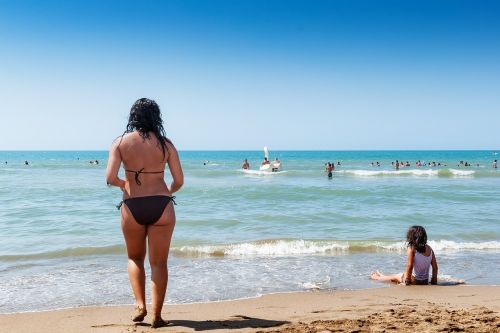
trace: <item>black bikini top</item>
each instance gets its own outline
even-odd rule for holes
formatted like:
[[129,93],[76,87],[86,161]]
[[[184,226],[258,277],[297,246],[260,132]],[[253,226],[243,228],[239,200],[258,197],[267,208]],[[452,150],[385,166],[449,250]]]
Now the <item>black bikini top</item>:
[[[139,181],[139,176],[141,173],[146,174],[155,174],[164,173],[164,171],[144,171],[143,172],[144,168],[141,168],[141,169],[137,171],[133,170],[129,170],[125,169],[126,172],[131,172],[135,174],[135,178],[136,184],[140,186],[142,184],[140,180]],[[121,160],[123,161],[122,155],[119,146],[117,147]],[[123,135],[122,138],[120,141],[120,144],[123,137]]]
[[141,185],[141,181],[139,180],[139,176],[141,173],[148,174],[155,174],[164,173],[164,171],[144,171],[143,172],[144,168],[141,169],[137,171],[131,170],[124,170],[127,172],[132,172],[135,174],[135,178],[136,184],[140,186]]

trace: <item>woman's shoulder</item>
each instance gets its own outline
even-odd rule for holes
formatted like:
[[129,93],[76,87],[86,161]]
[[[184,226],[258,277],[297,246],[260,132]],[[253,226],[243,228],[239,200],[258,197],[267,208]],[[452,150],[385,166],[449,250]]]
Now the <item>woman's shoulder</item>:
[[130,133],[125,133],[115,138],[112,143],[114,145],[118,145],[126,141],[130,140],[130,138],[135,134],[132,132],[128,132]]
[[175,146],[171,140],[165,137],[164,136],[164,140],[168,150],[170,151],[173,150],[171,151],[176,151],[176,150]]

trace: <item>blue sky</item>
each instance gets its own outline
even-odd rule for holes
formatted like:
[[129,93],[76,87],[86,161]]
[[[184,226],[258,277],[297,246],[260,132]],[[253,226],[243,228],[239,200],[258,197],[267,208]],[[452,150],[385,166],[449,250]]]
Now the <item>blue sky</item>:
[[0,1],[0,116],[1,120],[0,150],[49,149],[71,150],[108,148],[112,140],[123,132],[130,107],[137,98],[148,97],[157,100],[163,112],[167,134],[181,150],[196,149],[260,150],[264,145],[277,149],[499,149],[500,95],[500,3],[496,1],[362,1],[358,0],[330,1],[204,1]]

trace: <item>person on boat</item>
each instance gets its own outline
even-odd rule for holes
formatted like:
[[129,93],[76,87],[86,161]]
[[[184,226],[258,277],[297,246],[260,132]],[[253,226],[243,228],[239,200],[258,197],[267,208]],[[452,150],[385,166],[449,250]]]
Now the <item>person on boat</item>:
[[247,159],[245,159],[243,163],[242,168],[243,169],[247,170],[251,168],[250,167],[249,163]]
[[262,161],[261,165],[265,165],[270,164],[270,163],[267,157],[265,157],[263,163]]
[[279,171],[279,167],[281,162],[280,161],[277,157],[273,163],[272,171],[275,172]]

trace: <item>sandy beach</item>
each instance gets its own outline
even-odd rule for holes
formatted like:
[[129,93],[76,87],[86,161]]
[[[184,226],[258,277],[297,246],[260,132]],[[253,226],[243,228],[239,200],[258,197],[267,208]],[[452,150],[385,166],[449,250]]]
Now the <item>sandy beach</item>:
[[230,301],[166,306],[163,311],[164,317],[170,321],[170,326],[152,330],[149,325],[151,319],[148,315],[143,323],[135,325],[129,318],[133,310],[131,306],[93,307],[41,312],[0,315],[0,332],[20,333],[33,332],[101,332],[105,333],[124,332],[190,332],[199,331],[232,332],[236,331],[251,332],[388,332],[414,331],[427,332],[500,332],[500,287],[494,286],[392,286],[388,288],[373,289],[354,291],[327,291],[274,294],[256,298]]

